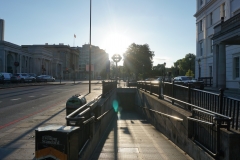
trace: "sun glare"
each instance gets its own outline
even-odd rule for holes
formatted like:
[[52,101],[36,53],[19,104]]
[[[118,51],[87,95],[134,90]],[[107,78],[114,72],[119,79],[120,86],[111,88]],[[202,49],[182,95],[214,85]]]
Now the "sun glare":
[[109,58],[113,57],[111,56],[115,54],[120,54],[122,56],[124,52],[125,52],[127,48],[130,44],[129,39],[125,35],[118,33],[112,33],[108,35],[107,35],[104,41],[104,47],[105,51],[109,54]]

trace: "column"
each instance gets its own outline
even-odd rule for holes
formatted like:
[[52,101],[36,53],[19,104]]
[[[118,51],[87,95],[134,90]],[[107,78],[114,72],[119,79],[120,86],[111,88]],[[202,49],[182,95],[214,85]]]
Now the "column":
[[218,85],[218,59],[219,53],[218,52],[219,48],[218,50],[219,47],[216,43],[213,47],[213,87],[217,87]]
[[220,43],[219,48],[219,56],[218,63],[219,61],[218,65],[219,63],[218,68],[218,87],[221,88],[226,88],[226,50],[225,45],[224,43]]

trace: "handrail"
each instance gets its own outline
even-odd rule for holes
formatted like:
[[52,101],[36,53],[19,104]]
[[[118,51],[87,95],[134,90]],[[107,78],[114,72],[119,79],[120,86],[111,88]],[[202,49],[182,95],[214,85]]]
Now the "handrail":
[[82,148],[78,154],[79,156],[79,158],[86,147],[90,140],[91,139],[87,139],[87,140]]
[[95,116],[93,116],[83,122],[83,124],[86,124],[95,119]]
[[184,120],[180,118],[177,118],[179,117],[169,115],[155,110],[147,108],[148,107],[141,107],[139,108],[147,109],[151,111],[159,114],[170,118],[173,118],[174,120],[182,122]]
[[98,121],[102,118],[114,108],[112,108],[108,110],[101,115],[97,118],[96,117],[96,121],[97,119]]
[[196,119],[195,118],[187,117],[188,119],[194,121],[208,125],[215,126],[215,125],[216,124],[212,123],[209,122]]
[[200,107],[186,102],[173,98],[169,96],[163,95],[166,97],[175,101],[177,101],[185,104],[191,106],[200,110],[201,110],[214,114],[219,116],[222,117],[229,119],[233,119],[232,118],[218,113],[205,109]]

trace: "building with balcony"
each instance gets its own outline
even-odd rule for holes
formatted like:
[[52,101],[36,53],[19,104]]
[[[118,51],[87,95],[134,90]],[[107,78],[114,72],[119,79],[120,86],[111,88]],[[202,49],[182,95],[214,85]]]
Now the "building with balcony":
[[196,17],[196,53],[195,74],[196,78],[203,77],[213,77],[213,86],[220,88],[239,88],[240,83],[240,78],[239,74],[240,70],[240,32],[240,0],[196,0],[196,4],[197,10],[194,16]]

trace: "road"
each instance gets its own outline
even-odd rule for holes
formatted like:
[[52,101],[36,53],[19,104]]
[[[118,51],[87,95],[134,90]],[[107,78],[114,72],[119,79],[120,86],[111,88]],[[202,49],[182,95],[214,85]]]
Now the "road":
[[[33,86],[20,87],[14,88],[2,89],[0,93],[0,130],[24,119],[35,115],[36,114],[46,110],[50,108],[66,102],[72,95],[78,94],[85,95],[89,93],[89,84],[77,84],[67,83],[64,85],[55,85]],[[101,84],[92,84],[91,86],[92,90],[101,90],[102,88]]]

